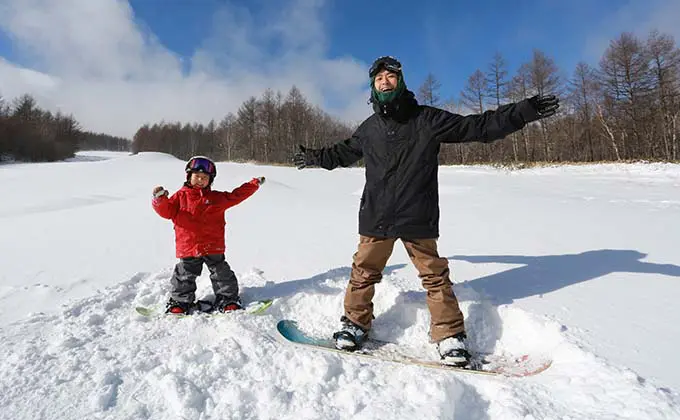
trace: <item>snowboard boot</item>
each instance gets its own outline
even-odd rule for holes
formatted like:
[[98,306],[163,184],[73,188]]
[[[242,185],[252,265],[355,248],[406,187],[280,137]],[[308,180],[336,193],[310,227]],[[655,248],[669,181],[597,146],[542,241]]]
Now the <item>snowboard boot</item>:
[[166,314],[183,315],[189,314],[193,303],[187,302],[180,302],[170,298],[166,305]]
[[341,350],[354,351],[360,348],[366,340],[368,336],[368,331],[366,331],[362,328],[348,319],[344,315],[341,319],[342,325],[341,329],[333,334],[333,338],[335,339],[335,347]]
[[229,298],[222,295],[218,295],[215,299],[213,306],[214,310],[221,312],[229,312],[239,310],[243,310],[244,308],[239,297],[233,298]]
[[454,366],[461,367],[467,366],[470,362],[471,357],[466,348],[466,333],[460,333],[454,336],[449,337],[437,343],[437,349],[441,359],[441,363]]

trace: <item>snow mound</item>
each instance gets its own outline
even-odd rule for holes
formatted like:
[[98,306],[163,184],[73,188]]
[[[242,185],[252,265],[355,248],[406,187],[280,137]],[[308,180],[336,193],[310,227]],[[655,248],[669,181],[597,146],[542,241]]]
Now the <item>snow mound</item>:
[[[20,419],[37,418],[66,419],[80,418],[193,419],[247,418],[252,419],[432,418],[509,419],[572,418],[664,419],[680,416],[677,395],[650,386],[628,370],[613,367],[569,341],[562,326],[511,307],[496,307],[485,301],[473,301],[474,292],[463,287],[459,291],[473,344],[506,352],[542,352],[553,356],[553,368],[535,377],[515,380],[442,372],[347,356],[302,350],[276,340],[273,325],[282,317],[297,319],[308,329],[330,333],[336,323],[348,274],[341,269],[314,279],[315,286],[292,295],[286,283],[272,283],[256,267],[241,275],[245,300],[274,297],[275,303],[266,315],[231,314],[211,317],[203,315],[180,318],[161,316],[144,317],[133,311],[136,304],[162,308],[167,291],[170,271],[139,275],[87,298],[66,304],[59,315],[36,314],[2,329],[0,357],[0,399],[4,418]],[[377,297],[376,335],[427,350],[426,335],[428,317],[421,293],[414,290],[414,283],[393,272]],[[199,296],[210,295],[207,277],[199,280]]]

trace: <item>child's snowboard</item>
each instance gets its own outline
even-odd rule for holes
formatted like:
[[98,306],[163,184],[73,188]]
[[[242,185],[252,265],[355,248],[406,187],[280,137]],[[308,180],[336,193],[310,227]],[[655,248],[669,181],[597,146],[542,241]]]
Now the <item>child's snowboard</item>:
[[[248,314],[252,314],[256,315],[264,313],[273,303],[273,299],[266,299],[253,301],[244,306],[244,310],[231,311],[235,313],[240,313],[244,312]],[[226,315],[232,312],[223,313],[212,309],[212,305],[209,303],[205,303],[202,301],[198,301],[201,302],[193,306],[188,314],[181,314],[177,315],[173,314],[167,314],[170,316],[190,316],[196,314],[204,314],[213,316]],[[165,309],[140,306],[135,307],[135,309],[138,314],[148,317],[159,315],[165,315]]]
[[457,367],[443,364],[438,361],[432,360],[426,357],[420,357],[406,354],[399,345],[394,343],[370,339],[365,343],[360,350],[354,351],[339,350],[335,347],[333,338],[311,336],[299,329],[296,322],[292,320],[280,320],[277,325],[277,329],[279,336],[290,342],[300,346],[326,351],[330,351],[374,359],[452,371],[488,375],[498,375],[512,377],[523,377],[535,375],[544,371],[551,366],[552,360],[542,357],[535,357],[531,355],[505,355],[473,353],[472,363],[465,367]]

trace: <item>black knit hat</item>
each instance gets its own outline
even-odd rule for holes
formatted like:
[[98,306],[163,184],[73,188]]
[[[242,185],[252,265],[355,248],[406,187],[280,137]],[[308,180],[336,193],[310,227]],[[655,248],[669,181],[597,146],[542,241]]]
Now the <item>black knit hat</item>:
[[394,73],[401,74],[402,70],[402,66],[400,62],[395,58],[391,56],[381,56],[374,61],[369,70],[369,77],[372,79],[383,68],[389,71]]

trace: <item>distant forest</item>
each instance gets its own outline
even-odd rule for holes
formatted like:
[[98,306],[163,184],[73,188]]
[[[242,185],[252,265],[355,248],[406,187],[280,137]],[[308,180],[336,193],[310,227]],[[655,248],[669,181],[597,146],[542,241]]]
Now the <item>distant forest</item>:
[[[563,105],[555,116],[530,125],[505,139],[491,144],[478,143],[443,145],[440,157],[441,164],[491,163],[512,165],[539,162],[589,162],[641,160],[680,161],[680,52],[674,38],[652,30],[644,40],[631,33],[624,33],[613,39],[595,67],[580,61],[567,77],[551,57],[539,50],[533,50],[532,59],[511,72],[501,53],[494,54],[486,67],[473,72],[457,98],[441,98],[441,83],[432,72],[415,90],[406,72],[406,82],[415,93],[420,103],[439,107],[461,114],[480,113],[539,94],[557,94]],[[0,101],[0,156],[9,155],[28,160],[53,160],[71,156],[77,149],[95,149],[166,152],[183,159],[199,154],[208,155],[219,161],[249,161],[273,164],[290,164],[290,158],[299,143],[309,147],[322,147],[350,137],[356,127],[332,117],[319,107],[311,105],[294,85],[286,94],[267,90],[258,98],[250,97],[233,113],[228,113],[220,120],[204,124],[193,122],[159,122],[140,126],[130,143],[125,139],[82,131],[74,118],[41,110],[29,95],[8,104]]]
[[78,123],[72,115],[54,114],[38,107],[34,98],[29,95],[25,95],[8,104],[0,96],[0,160],[15,160],[32,162],[45,161],[55,161],[73,157],[78,150],[104,150],[129,151],[131,142],[127,139],[99,133],[94,133],[82,130]]

